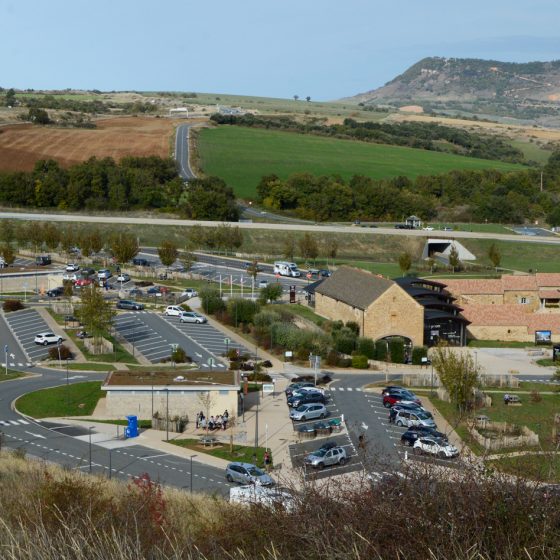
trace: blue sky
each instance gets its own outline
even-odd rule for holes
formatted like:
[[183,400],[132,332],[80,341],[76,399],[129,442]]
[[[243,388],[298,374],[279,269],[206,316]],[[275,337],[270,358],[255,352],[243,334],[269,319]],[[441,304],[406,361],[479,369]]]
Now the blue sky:
[[560,58],[560,40],[557,27],[560,17],[560,3],[556,0],[471,0],[465,3],[454,0],[400,0],[391,2],[374,0],[238,0],[95,0],[0,0],[0,86],[42,89],[158,90],[191,91],[286,97],[310,95],[314,100],[329,100],[348,96],[380,86],[425,56],[473,57],[520,62]]

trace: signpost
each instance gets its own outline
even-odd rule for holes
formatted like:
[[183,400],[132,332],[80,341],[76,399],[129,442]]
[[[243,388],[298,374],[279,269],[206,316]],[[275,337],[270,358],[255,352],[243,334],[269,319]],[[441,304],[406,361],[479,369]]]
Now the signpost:
[[229,345],[231,341],[230,339],[226,337],[224,340],[224,344],[226,345],[226,358],[228,355]]
[[9,349],[7,343],[4,347],[5,357],[5,370],[6,376],[8,373],[8,351]]

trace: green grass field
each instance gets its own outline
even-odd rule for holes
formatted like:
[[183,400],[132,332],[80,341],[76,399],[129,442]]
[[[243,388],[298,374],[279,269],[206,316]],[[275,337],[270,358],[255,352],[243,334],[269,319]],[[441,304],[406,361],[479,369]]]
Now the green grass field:
[[404,147],[381,145],[284,132],[228,126],[201,130],[198,137],[199,163],[206,174],[219,176],[232,186],[239,197],[254,198],[256,186],[263,175],[274,173],[283,179],[296,172],[308,172],[316,175],[338,174],[347,180],[357,173],[379,179],[401,175],[412,177],[442,173],[455,169],[492,169],[507,170],[519,169],[523,166]]
[[22,413],[35,418],[70,416],[87,416],[92,414],[100,398],[104,396],[100,388],[101,384],[98,380],[93,382],[75,383],[38,391],[24,395],[16,401],[16,407]]

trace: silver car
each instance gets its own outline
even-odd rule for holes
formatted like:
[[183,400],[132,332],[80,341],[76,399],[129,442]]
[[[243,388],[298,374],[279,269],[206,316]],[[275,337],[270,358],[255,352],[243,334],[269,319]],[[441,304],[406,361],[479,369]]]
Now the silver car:
[[395,417],[395,423],[397,426],[404,427],[419,426],[432,428],[436,428],[436,424],[430,414],[422,410],[399,410]]
[[270,486],[274,484],[274,480],[265,472],[252,464],[240,462],[235,462],[227,465],[226,470],[226,479],[230,482],[235,482],[243,484],[256,484],[264,486]]
[[316,404],[306,404],[302,405],[296,409],[292,409],[290,412],[290,419],[298,421],[303,421],[310,420],[318,418],[323,419],[328,415],[328,411],[323,404]]
[[195,323],[200,324],[207,322],[207,318],[195,312],[188,312],[184,311],[179,315],[179,319],[181,323]]
[[325,466],[338,465],[344,465],[348,459],[346,452],[343,447],[333,447],[335,448],[328,449],[322,448],[305,457],[304,464],[316,468],[324,468]]

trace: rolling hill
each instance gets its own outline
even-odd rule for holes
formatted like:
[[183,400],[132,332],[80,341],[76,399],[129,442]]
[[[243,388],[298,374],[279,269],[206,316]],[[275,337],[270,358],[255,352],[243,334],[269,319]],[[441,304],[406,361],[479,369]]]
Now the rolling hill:
[[382,87],[346,99],[366,105],[375,105],[401,107],[406,106],[417,111],[421,108],[425,111],[457,112],[523,119],[550,125],[560,125],[560,60],[547,62],[509,63],[490,60],[431,57],[421,60]]

